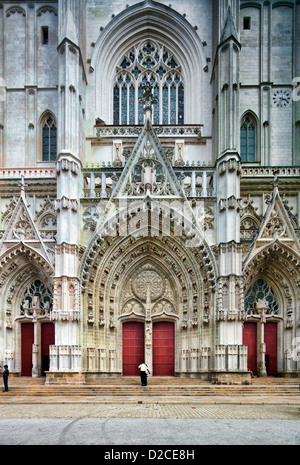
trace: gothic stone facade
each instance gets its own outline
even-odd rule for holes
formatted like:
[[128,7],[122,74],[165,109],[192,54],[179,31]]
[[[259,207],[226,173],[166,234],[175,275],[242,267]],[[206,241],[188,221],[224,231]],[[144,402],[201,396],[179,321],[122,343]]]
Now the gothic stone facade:
[[299,375],[299,319],[300,125],[299,83],[300,79],[300,1],[190,0],[157,1],[57,0],[44,1],[0,1],[0,210],[1,214],[0,267],[0,359],[16,375],[39,376],[46,374],[49,383],[69,378],[82,381],[89,377],[137,375],[137,365],[145,359],[154,375],[188,376],[216,380],[247,380],[250,375]]

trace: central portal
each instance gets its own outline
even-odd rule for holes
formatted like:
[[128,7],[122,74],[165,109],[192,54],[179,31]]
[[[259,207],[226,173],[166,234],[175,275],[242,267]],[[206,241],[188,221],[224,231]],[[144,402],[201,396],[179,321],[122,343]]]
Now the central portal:
[[147,261],[134,268],[124,283],[122,289],[120,302],[122,323],[122,342],[123,346],[122,371],[124,376],[134,376],[139,375],[138,367],[144,360],[154,376],[174,376],[175,370],[174,338],[175,336],[174,323],[178,318],[176,311],[174,291],[176,287],[164,270],[157,264]]
[[[171,322],[157,322],[153,324],[153,376],[174,376],[174,324]],[[134,322],[127,322],[123,324],[123,376],[139,376],[139,371],[138,367],[145,359],[145,327],[144,323],[132,321]]]

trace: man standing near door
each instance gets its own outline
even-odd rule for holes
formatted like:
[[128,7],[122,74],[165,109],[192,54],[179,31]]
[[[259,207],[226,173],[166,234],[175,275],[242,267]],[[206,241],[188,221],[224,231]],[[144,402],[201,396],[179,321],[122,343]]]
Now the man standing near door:
[[138,368],[140,369],[141,379],[141,385],[143,386],[147,386],[147,371],[150,375],[150,372],[148,368],[147,363],[146,365],[144,361]]
[[8,379],[9,373],[8,366],[6,365],[4,365],[3,378],[4,384],[4,388],[3,392],[7,392],[8,390]]

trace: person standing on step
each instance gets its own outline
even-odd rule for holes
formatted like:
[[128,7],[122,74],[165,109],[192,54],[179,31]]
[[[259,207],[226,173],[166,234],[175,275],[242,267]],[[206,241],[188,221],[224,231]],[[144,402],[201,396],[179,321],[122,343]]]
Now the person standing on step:
[[4,388],[3,392],[7,392],[8,390],[8,379],[9,373],[8,366],[6,365],[4,365],[3,378],[4,384]]
[[147,386],[147,378],[148,372],[150,375],[150,372],[148,368],[147,363],[146,365],[144,361],[142,364],[140,364],[138,368],[140,369],[141,381],[141,385],[143,386]]

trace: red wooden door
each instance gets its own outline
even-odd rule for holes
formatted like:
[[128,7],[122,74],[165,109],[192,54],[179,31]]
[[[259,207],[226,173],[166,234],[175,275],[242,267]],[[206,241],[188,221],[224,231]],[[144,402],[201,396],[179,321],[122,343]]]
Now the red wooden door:
[[153,376],[174,376],[174,324],[171,322],[158,322],[153,324]]
[[34,323],[23,323],[21,327],[21,376],[32,376],[32,346],[34,342]]
[[264,339],[266,347],[266,367],[268,376],[272,376],[277,368],[277,323],[273,322],[267,322],[264,326]]
[[41,360],[42,372],[42,376],[44,376],[46,371],[49,371],[49,346],[55,344],[55,327],[53,323],[43,323],[41,329]]
[[139,322],[128,322],[123,324],[123,376],[137,376],[141,373],[138,367],[144,360],[144,324]]
[[245,322],[243,330],[243,344],[248,346],[247,355],[247,365],[249,370],[252,371],[253,375],[257,375],[257,324],[253,322]]

